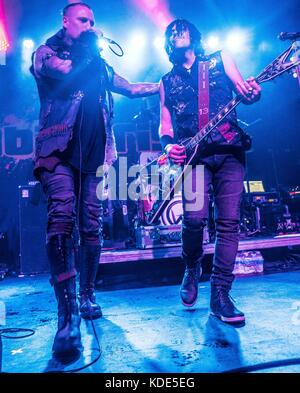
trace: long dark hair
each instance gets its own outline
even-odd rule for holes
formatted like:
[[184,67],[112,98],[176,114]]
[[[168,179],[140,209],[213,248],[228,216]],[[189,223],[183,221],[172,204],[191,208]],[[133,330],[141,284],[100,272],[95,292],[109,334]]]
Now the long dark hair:
[[194,24],[184,19],[176,19],[167,26],[165,33],[165,49],[169,57],[170,62],[174,64],[176,61],[176,54],[174,53],[174,49],[170,42],[170,38],[172,34],[172,29],[176,24],[176,30],[180,32],[188,30],[190,35],[191,47],[194,51],[196,56],[200,56],[204,55],[204,51],[201,40],[201,34]]

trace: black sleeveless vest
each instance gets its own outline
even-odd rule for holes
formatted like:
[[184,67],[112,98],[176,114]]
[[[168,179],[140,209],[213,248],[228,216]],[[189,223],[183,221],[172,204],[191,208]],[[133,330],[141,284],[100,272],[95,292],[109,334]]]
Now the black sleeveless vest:
[[[196,60],[190,70],[188,70],[181,66],[174,66],[173,69],[162,78],[165,92],[165,104],[171,114],[176,138],[179,143],[182,139],[193,136],[199,131],[198,122],[198,61],[209,61],[209,84],[210,108],[209,119],[213,118],[233,97],[232,92],[233,88],[231,82],[225,73],[220,51],[210,55]],[[215,145],[230,145],[242,147],[242,137],[243,131],[238,127],[236,112],[232,111],[224,120],[221,124],[221,129],[226,131],[230,133],[230,138],[225,137],[224,131],[222,133],[217,129],[213,130],[207,140],[207,144],[212,146]]]

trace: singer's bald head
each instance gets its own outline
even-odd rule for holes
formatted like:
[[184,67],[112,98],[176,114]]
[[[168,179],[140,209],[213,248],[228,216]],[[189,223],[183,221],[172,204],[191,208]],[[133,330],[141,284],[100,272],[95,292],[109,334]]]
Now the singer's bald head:
[[88,9],[92,10],[90,6],[88,4],[81,2],[74,2],[76,3],[71,3],[64,7],[62,12],[63,16],[69,15],[67,14],[71,11],[70,10],[74,9],[74,8],[79,6],[88,8]]
[[65,12],[63,16],[63,27],[66,33],[70,38],[74,40],[78,39],[81,34],[92,29],[95,23],[93,12],[89,6],[84,3],[73,3],[64,8]]

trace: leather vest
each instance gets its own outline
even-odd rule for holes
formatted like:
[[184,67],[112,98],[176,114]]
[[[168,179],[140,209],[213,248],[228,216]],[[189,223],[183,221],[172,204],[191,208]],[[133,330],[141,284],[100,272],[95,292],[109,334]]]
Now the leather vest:
[[[220,51],[209,55],[200,59],[196,59],[191,69],[188,70],[181,66],[174,66],[173,69],[162,78],[165,92],[165,104],[171,114],[176,138],[179,142],[185,138],[194,136],[199,131],[198,106],[198,61],[209,61],[209,118],[212,118],[233,98],[231,82],[225,73]],[[230,141],[217,129],[213,130],[207,141],[208,144],[242,146],[241,136],[240,132],[244,133],[238,126],[236,112],[232,111],[221,124],[220,130],[225,128],[230,135]]]
[[[40,157],[48,157],[56,151],[60,153],[65,151],[72,136],[72,132],[80,105],[84,94],[76,84],[76,78],[55,79],[41,73],[37,73],[35,69],[36,62],[41,62],[39,65],[43,71],[43,62],[48,58],[54,55],[64,59],[68,59],[70,54],[67,49],[64,43],[64,32],[61,30],[44,44],[38,48],[33,57],[33,63],[31,71],[35,78],[37,84],[41,105],[39,123],[39,132],[36,138],[35,149],[35,170],[38,166],[38,161]],[[114,70],[99,56],[99,75],[89,77],[100,78],[99,85],[99,104],[102,110],[106,134],[105,159],[105,163],[111,165],[115,160],[117,156],[115,141],[111,122],[113,115],[113,102],[111,93],[109,87],[113,80]]]

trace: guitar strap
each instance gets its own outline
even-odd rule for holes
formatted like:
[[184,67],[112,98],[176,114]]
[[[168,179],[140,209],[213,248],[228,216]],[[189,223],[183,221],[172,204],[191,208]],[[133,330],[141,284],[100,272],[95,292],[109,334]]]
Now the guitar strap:
[[[198,116],[199,132],[209,121],[209,66],[210,62],[208,61],[203,62],[199,61],[198,66]],[[223,123],[216,128],[228,143],[229,143],[236,137],[237,133],[232,130],[229,123]]]
[[198,66],[198,118],[199,130],[201,130],[209,121],[209,61],[199,61]]

